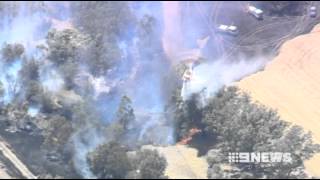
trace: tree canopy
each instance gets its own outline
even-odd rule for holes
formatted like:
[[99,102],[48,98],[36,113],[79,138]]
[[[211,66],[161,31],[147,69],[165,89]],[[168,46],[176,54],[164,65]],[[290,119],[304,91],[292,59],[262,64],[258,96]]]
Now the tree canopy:
[[310,133],[305,133],[301,127],[291,125],[281,119],[275,111],[254,103],[253,104],[248,94],[239,92],[237,88],[229,87],[220,91],[214,98],[210,99],[204,110],[203,122],[205,127],[205,132],[210,134],[216,137],[215,149],[219,149],[222,154],[226,157],[219,162],[215,161],[209,161],[210,166],[209,177],[214,177],[218,174],[223,174],[223,172],[216,172],[221,168],[218,164],[226,164],[228,152],[278,152],[291,153],[292,159],[292,163],[287,163],[233,164],[232,165],[234,171],[227,173],[226,177],[276,178],[305,178],[307,176],[303,170],[305,168],[303,162],[311,158],[315,153],[319,152],[320,147],[312,142],[312,137]]

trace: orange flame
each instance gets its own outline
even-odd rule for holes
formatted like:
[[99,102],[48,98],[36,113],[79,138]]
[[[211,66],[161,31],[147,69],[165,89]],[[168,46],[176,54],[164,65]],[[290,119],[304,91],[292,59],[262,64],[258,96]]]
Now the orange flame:
[[182,139],[180,142],[177,143],[181,145],[185,145],[189,144],[189,143],[193,138],[193,136],[202,132],[203,131],[197,128],[192,128],[188,131],[190,132],[183,138]]

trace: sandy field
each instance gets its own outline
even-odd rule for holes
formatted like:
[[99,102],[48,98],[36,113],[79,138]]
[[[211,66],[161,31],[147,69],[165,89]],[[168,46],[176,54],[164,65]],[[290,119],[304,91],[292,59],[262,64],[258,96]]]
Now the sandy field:
[[207,179],[207,173],[208,165],[206,160],[205,157],[198,157],[197,154],[198,153],[196,149],[187,147],[188,146],[182,145],[176,145],[174,146],[162,147],[144,146],[146,147],[144,148],[155,149],[167,159],[168,165],[165,174],[172,179]]
[[[237,84],[241,89],[249,93],[254,100],[278,111],[281,118],[294,124],[302,126],[307,131],[311,131],[313,135],[315,142],[320,143],[320,24],[313,29],[311,33],[299,36],[286,42],[281,48],[278,56],[273,59],[266,67],[264,70],[245,78],[238,83]],[[320,176],[320,153],[312,159],[305,163],[308,171],[311,175]]]

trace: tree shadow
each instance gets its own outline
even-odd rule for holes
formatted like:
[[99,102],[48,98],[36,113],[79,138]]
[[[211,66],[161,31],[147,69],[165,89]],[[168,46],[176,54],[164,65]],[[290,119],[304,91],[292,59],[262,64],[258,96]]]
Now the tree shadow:
[[189,146],[197,149],[198,151],[198,156],[205,156],[209,150],[213,149],[213,148],[216,144],[216,137],[212,135],[209,135],[203,132],[201,133],[199,133],[193,136],[192,140],[189,142]]

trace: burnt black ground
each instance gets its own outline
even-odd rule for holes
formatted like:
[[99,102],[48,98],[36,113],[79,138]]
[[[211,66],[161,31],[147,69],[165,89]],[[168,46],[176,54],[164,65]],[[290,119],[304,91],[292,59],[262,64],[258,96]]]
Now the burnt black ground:
[[[78,176],[74,170],[70,170],[67,164],[51,162],[46,158],[46,152],[41,146],[43,140],[42,136],[38,135],[32,135],[25,132],[21,132],[11,133],[5,130],[6,126],[4,122],[0,120],[0,135],[5,141],[9,143],[12,148],[12,150],[21,161],[28,167],[31,172],[37,176],[44,174],[51,173],[49,174],[57,175],[68,178],[77,178]],[[21,176],[18,172],[13,166],[9,166],[9,169],[16,178]],[[10,162],[3,157],[5,161],[4,160],[5,165],[10,164]],[[0,160],[2,159],[0,153]]]

